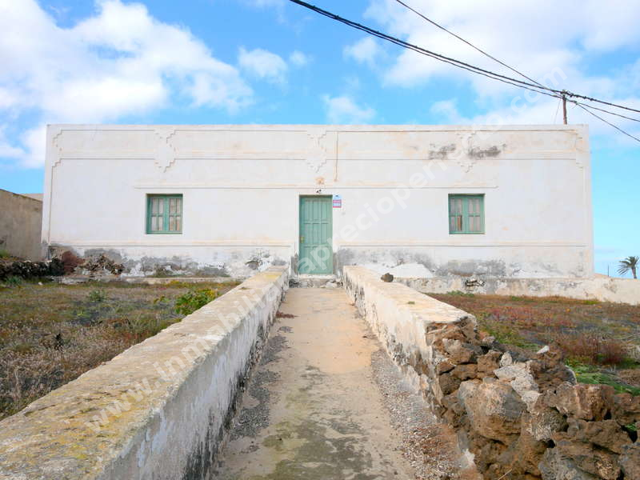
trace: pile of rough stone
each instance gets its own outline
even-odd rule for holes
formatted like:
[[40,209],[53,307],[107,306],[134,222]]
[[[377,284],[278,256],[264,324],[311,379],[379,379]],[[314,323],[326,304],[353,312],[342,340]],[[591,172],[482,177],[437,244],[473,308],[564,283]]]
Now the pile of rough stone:
[[0,282],[10,277],[19,277],[25,279],[38,278],[52,276],[64,275],[64,267],[62,263],[59,259],[54,259],[50,261],[34,262],[23,260],[18,260],[0,263]]
[[611,386],[577,384],[573,372],[564,365],[560,354],[546,347],[534,355],[510,352],[491,337],[481,338],[471,317],[457,324],[450,325],[435,324],[426,335],[432,358],[412,358],[407,361],[418,372],[429,377],[424,389],[435,409],[457,430],[461,445],[473,454],[475,463],[485,478],[564,480],[595,479],[640,479],[640,443],[637,436],[640,425],[640,397],[617,392]]

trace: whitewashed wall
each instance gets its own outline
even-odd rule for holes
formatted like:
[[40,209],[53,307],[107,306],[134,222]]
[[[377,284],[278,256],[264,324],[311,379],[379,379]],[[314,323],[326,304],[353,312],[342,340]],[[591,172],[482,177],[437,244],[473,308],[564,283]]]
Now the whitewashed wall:
[[[70,248],[83,255],[104,253],[125,264],[128,275],[151,274],[162,264],[182,273],[244,275],[286,262],[296,263],[298,249],[299,195],[342,195],[342,208],[333,208],[335,270],[347,264],[358,264],[403,276],[484,275],[514,277],[590,277],[593,273],[592,221],[589,146],[586,126],[521,126],[497,127],[413,126],[231,126],[225,125],[191,126],[52,125],[48,128],[43,230],[43,242],[51,248]],[[182,235],[146,235],[146,194],[183,193],[184,226]],[[448,228],[448,193],[485,194],[485,235],[450,235]]]

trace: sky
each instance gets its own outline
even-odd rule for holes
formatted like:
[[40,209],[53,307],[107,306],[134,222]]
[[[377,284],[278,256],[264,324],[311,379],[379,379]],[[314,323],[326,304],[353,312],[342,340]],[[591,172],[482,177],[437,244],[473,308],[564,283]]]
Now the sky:
[[[558,124],[562,122],[560,101],[477,76],[370,37],[284,0],[94,0],[0,0],[0,188],[20,193],[42,192],[45,125],[54,123],[216,124],[221,123],[294,124]],[[633,0],[535,0],[515,2],[511,0],[404,0],[417,10],[537,81],[558,89],[565,89],[640,109],[640,2]],[[568,110],[569,123],[589,124],[592,166],[596,272],[616,274],[618,259],[640,254],[640,144],[570,104]],[[393,0],[314,0],[315,5],[429,49],[510,76],[515,74],[428,23]],[[628,132],[640,137],[640,123],[599,113]]]

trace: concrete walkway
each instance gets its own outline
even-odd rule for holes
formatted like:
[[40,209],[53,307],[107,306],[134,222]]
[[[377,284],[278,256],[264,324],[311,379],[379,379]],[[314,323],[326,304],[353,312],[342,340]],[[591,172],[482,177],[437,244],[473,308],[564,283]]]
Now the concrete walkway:
[[219,471],[214,478],[231,479],[308,479],[358,479],[404,479],[415,478],[412,468],[400,454],[401,436],[391,425],[383,396],[373,378],[372,358],[380,348],[342,289],[290,289],[280,309],[281,315],[274,325],[260,365],[256,369],[244,398],[241,411],[233,427],[231,440],[221,454]]

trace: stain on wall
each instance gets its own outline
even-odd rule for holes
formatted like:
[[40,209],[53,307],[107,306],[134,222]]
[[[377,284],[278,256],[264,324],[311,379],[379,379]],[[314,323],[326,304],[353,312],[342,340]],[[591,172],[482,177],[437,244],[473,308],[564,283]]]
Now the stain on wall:
[[38,261],[43,259],[43,250],[41,244],[42,215],[43,203],[39,200],[0,189],[0,251],[4,250],[10,255],[32,261]]

